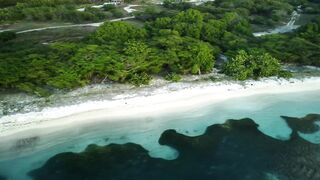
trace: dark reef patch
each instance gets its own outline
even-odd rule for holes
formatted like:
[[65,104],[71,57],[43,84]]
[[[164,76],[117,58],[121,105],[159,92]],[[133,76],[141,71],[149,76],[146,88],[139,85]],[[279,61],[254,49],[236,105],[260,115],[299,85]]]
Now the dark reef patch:
[[[43,167],[29,172],[29,175],[36,180],[83,180],[87,179],[94,180],[106,179],[117,180],[178,180],[183,179],[196,180],[268,180],[275,176],[279,179],[284,180],[320,180],[320,145],[313,144],[301,138],[294,129],[289,140],[283,141],[267,136],[258,130],[258,126],[252,119],[243,119],[239,120],[229,120],[222,124],[211,125],[202,136],[190,137],[178,133],[174,130],[168,130],[163,133],[158,142],[162,145],[171,146],[179,151],[179,157],[174,160],[167,160],[149,157],[147,150],[138,144],[128,143],[123,145],[111,144],[103,147],[94,145],[89,145],[83,153],[61,153],[49,159]],[[306,118],[302,118],[299,122],[303,126],[309,126],[311,115]]]
[[6,178],[5,177],[0,175],[0,180],[6,180]]
[[310,114],[302,118],[289,117],[285,116],[281,116],[287,123],[290,128],[294,131],[299,131],[303,133],[313,133],[320,130],[320,129],[319,125],[315,124],[316,121],[320,121],[320,115],[316,114]]

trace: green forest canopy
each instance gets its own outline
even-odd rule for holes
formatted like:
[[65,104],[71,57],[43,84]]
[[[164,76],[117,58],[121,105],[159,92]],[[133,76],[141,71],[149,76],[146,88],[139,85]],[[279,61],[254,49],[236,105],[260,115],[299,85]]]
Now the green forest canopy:
[[143,28],[124,22],[107,22],[85,39],[75,42],[56,42],[47,46],[30,44],[16,44],[12,39],[16,37],[10,33],[0,33],[0,40],[0,88],[5,89],[12,88],[35,93],[39,95],[45,95],[53,88],[68,89],[77,87],[92,83],[99,83],[104,81],[127,82],[138,85],[148,83],[153,75],[161,75],[173,81],[179,80],[179,75],[188,74],[201,74],[211,72],[217,58],[221,53],[227,55],[232,60],[223,68],[226,74],[240,80],[270,76],[288,76],[281,69],[279,62],[287,62],[319,66],[319,34],[320,20],[316,20],[300,28],[295,33],[273,35],[260,38],[253,38],[250,20],[237,12],[225,12],[218,15],[209,13],[208,9],[202,11],[198,9],[190,9],[180,12],[173,16],[163,16],[150,20]]

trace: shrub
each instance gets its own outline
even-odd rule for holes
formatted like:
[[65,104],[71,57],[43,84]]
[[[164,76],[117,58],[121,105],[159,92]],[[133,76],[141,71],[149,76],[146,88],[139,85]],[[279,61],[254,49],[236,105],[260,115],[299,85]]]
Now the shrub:
[[174,82],[177,82],[181,80],[181,76],[177,74],[173,73],[172,73],[170,74],[169,74],[166,76],[165,77],[166,80]]
[[16,33],[11,31],[6,31],[1,33],[0,34],[0,42],[6,42],[16,38]]

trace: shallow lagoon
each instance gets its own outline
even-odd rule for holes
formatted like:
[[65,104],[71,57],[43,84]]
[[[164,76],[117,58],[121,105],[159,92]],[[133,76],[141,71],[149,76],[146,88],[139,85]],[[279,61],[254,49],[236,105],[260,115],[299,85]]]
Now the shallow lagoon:
[[[141,119],[131,119],[115,122],[108,122],[92,123],[69,129],[63,129],[63,128],[40,131],[34,131],[30,137],[37,137],[32,145],[27,147],[11,149],[10,151],[0,151],[0,174],[7,176],[8,179],[16,179],[20,180],[28,179],[26,173],[31,170],[41,166],[52,156],[58,153],[69,151],[76,152],[82,152],[88,144],[94,144],[105,145],[111,143],[120,143],[133,142],[141,145],[149,151],[151,156],[169,159],[173,159],[178,156],[178,152],[171,148],[159,145],[158,140],[162,132],[168,129],[175,129],[179,132],[191,136],[199,135],[203,133],[207,126],[218,123],[223,123],[227,119],[239,119],[247,117],[254,119],[256,123],[260,125],[259,129],[264,133],[275,138],[284,140],[289,138],[291,131],[280,115],[297,117],[301,117],[311,113],[320,113],[320,91],[314,91],[284,94],[266,94],[232,99],[208,106],[204,107],[200,107],[182,112],[159,115],[155,117],[149,116]],[[302,135],[308,140],[315,143],[320,143],[320,133],[315,133],[311,135]],[[13,146],[7,144],[0,146]]]

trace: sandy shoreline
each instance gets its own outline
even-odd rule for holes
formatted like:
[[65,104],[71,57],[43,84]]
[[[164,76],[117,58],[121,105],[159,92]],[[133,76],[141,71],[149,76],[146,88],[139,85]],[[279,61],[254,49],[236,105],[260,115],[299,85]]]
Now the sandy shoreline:
[[320,77],[311,77],[309,78],[284,80],[286,79],[269,78],[258,81],[232,82],[205,82],[194,84],[190,84],[190,88],[173,91],[169,91],[154,95],[133,97],[115,98],[115,100],[93,101],[86,102],[76,105],[45,109],[40,112],[33,112],[22,114],[11,115],[0,118],[0,137],[9,136],[16,133],[36,129],[38,130],[53,127],[63,126],[64,128],[73,127],[76,125],[100,121],[113,121],[122,119],[126,119],[152,116],[156,116],[163,113],[168,113],[188,111],[193,108],[212,104],[233,98],[264,94],[273,94],[320,90]]

